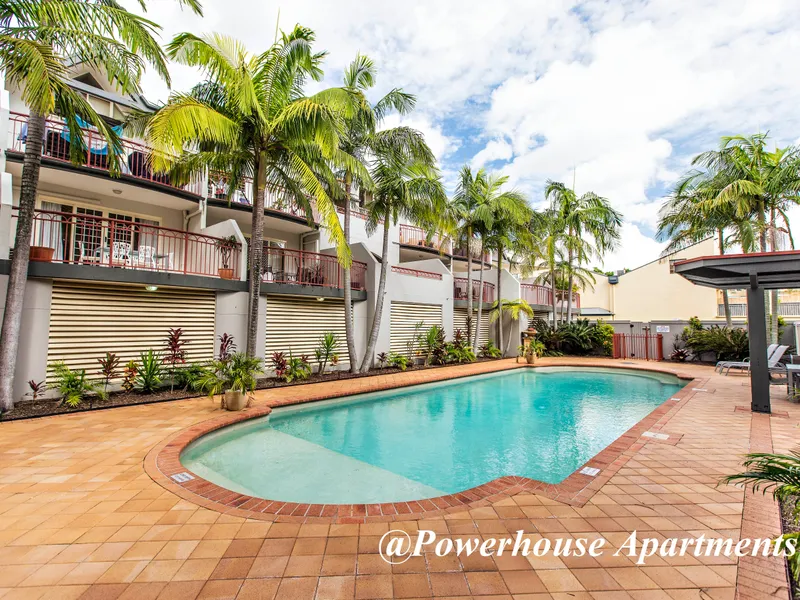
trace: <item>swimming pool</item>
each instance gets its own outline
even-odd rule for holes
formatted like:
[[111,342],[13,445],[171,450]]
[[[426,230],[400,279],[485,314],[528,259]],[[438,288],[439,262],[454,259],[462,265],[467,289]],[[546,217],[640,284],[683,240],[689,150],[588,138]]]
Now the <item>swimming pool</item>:
[[617,369],[548,367],[533,369],[521,369],[392,390],[276,410],[268,417],[258,418],[205,435],[188,446],[181,455],[182,464],[197,475],[236,492],[269,499],[302,503],[372,503],[416,500],[460,492],[503,476],[516,475],[551,483],[559,483],[686,384],[672,375]]

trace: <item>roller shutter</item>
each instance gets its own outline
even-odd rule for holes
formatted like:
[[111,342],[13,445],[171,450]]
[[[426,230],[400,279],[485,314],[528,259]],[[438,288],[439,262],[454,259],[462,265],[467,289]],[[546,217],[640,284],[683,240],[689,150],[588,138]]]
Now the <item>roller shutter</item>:
[[[466,308],[454,308],[454,316],[453,333],[460,329],[465,335],[467,331],[467,325],[466,321],[468,312]],[[478,347],[488,342],[490,329],[489,318],[489,310],[483,310],[481,314],[481,327],[478,338]],[[473,328],[477,322],[477,310],[473,310]]]
[[107,352],[113,352],[120,356],[120,366],[131,360],[139,360],[140,352],[152,349],[162,352],[168,328],[182,328],[184,332],[182,339],[186,340],[187,362],[201,361],[213,358],[215,346],[215,319],[216,297],[214,292],[193,289],[161,288],[154,292],[148,292],[141,286],[130,286],[75,282],[54,281],[49,329],[48,366],[60,360],[73,369],[86,369],[87,376],[99,378],[97,360]]
[[424,324],[423,330],[435,325],[442,326],[442,305],[433,305],[399,302],[391,302],[390,351],[406,354],[408,350],[408,343],[413,341],[417,332],[414,326],[421,320]]
[[265,354],[268,367],[271,355],[275,352],[291,353],[295,356],[306,354],[313,360],[314,352],[322,335],[329,331],[335,333],[340,340],[336,350],[342,362],[347,361],[344,303],[339,299],[327,298],[321,302],[313,298],[268,295],[266,313],[266,335]]

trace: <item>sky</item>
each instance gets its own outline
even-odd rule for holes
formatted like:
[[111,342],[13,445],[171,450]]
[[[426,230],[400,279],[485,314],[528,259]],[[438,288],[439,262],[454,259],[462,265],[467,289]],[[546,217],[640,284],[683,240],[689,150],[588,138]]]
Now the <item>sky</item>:
[[[796,0],[437,0],[396,2],[352,0],[297,0],[282,3],[266,0],[204,0],[205,18],[195,17],[170,0],[151,0],[147,16],[162,25],[164,42],[180,31],[225,33],[241,39],[252,52],[261,52],[272,43],[280,10],[279,27],[289,31],[297,22],[317,32],[316,50],[328,50],[322,87],[340,84],[343,70],[359,51],[373,58],[379,71],[373,99],[398,86],[418,97],[417,110],[402,118],[391,116],[386,125],[406,124],[422,131],[440,162],[446,185],[452,191],[459,168],[465,163],[509,176],[509,184],[527,195],[532,206],[544,206],[543,189],[548,178],[573,185],[579,194],[590,190],[608,199],[625,217],[620,247],[603,258],[604,269],[633,268],[656,258],[664,246],[653,238],[659,209],[675,180],[688,169],[693,155],[717,147],[720,136],[768,131],[774,144],[781,146],[800,142],[800,80],[796,63],[800,52],[800,3]],[[177,65],[171,69],[173,90],[186,90],[200,79],[197,71]],[[143,84],[147,99],[165,101],[170,91],[154,74],[147,74]]]

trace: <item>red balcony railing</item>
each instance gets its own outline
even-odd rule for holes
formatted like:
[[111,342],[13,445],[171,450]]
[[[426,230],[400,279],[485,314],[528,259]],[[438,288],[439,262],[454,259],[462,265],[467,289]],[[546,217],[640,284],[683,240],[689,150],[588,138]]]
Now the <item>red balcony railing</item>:
[[[344,271],[335,255],[323,254],[275,247],[271,247],[265,244],[264,253],[262,281],[278,283],[336,288],[342,288],[344,284]],[[366,263],[359,261],[353,261],[351,269],[351,289],[365,290]]]
[[[467,258],[467,249],[462,247],[458,247],[453,250],[452,256],[455,257]],[[482,255],[482,261],[486,263],[492,263],[492,257],[491,253],[487,251]],[[481,260],[480,252],[478,250],[472,252],[472,258],[476,261]]]
[[430,234],[422,228],[411,225],[401,224],[399,230],[399,244],[408,245],[430,248],[446,252],[449,252],[449,245],[436,234]]
[[523,299],[530,304],[545,305],[551,305],[553,298],[551,288],[546,286],[534,284],[521,284],[521,294]]
[[140,219],[129,217],[114,219],[86,214],[36,210],[31,240],[34,258],[51,262],[156,271],[238,279],[241,251],[239,243],[233,246],[224,243],[220,238],[192,232],[176,230],[157,226]]
[[[186,185],[179,185],[172,182],[169,174],[152,172],[150,159],[153,150],[144,145],[128,139],[121,138],[120,172],[136,179],[147,181],[190,192],[199,196],[204,193],[202,181],[198,178]],[[43,142],[42,155],[48,158],[71,163],[71,133],[65,123],[58,119],[47,118]],[[84,165],[92,169],[109,172],[109,150],[107,141],[93,128],[81,129],[84,143],[86,147]],[[28,115],[17,113],[11,113],[9,119],[10,126],[9,151],[24,152],[27,139]]]
[[392,266],[392,271],[399,274],[412,276],[416,277],[442,280],[442,274],[434,272],[420,270],[397,266]]
[[[472,290],[473,300],[488,303],[494,302],[495,298],[495,286],[491,283],[487,282],[483,282],[483,289],[481,294],[480,280],[472,279]],[[467,292],[468,286],[468,282],[467,278],[454,277],[454,300],[468,300],[468,296]]]
[[[565,310],[568,303],[568,292],[565,290],[557,290],[556,295],[556,300]],[[573,309],[580,309],[580,294],[576,292],[573,292],[572,297],[572,305]]]
[[[265,197],[265,209],[304,219],[308,218],[305,209],[297,204],[293,199],[287,198],[282,189],[274,186],[268,186]],[[207,193],[209,198],[228,201],[229,197],[229,178],[226,174],[218,172],[211,172],[209,176]],[[251,177],[244,177],[241,181],[239,187],[230,194],[230,201],[235,204],[241,204],[247,206],[252,206],[253,200],[253,182]],[[319,222],[319,217],[315,203],[311,200],[313,222]]]

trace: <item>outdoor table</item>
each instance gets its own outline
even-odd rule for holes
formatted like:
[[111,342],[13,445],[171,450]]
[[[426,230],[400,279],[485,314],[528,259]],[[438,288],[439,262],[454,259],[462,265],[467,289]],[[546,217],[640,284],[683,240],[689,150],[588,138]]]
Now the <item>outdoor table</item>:
[[800,376],[800,364],[787,364],[785,365],[787,372],[787,390],[790,395],[793,394],[797,387],[795,380],[796,377]]

